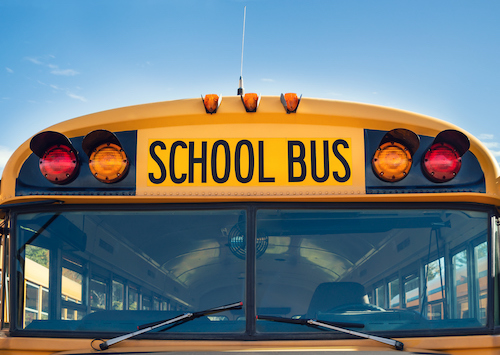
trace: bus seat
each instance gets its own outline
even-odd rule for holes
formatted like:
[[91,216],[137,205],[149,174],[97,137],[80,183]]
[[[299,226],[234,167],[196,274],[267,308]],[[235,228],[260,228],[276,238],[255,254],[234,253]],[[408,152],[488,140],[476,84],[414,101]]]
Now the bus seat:
[[315,318],[318,311],[319,312],[325,312],[333,308],[349,304],[366,304],[365,291],[364,286],[355,282],[328,282],[326,283],[322,283],[318,285],[311,299],[308,310],[306,314],[306,318]]

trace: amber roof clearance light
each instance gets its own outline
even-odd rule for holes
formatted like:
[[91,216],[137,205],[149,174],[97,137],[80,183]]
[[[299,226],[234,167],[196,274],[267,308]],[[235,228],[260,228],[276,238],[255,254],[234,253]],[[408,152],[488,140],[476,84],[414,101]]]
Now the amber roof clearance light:
[[297,94],[293,93],[288,93],[284,94],[281,94],[281,98],[280,99],[287,113],[295,113],[300,103],[300,101],[302,96],[298,97]]
[[255,93],[248,93],[243,96],[241,96],[242,101],[247,112],[256,112],[259,104],[260,102],[260,96]]
[[206,112],[207,113],[212,114],[216,113],[219,107],[223,97],[215,94],[206,94],[204,98],[202,97]]

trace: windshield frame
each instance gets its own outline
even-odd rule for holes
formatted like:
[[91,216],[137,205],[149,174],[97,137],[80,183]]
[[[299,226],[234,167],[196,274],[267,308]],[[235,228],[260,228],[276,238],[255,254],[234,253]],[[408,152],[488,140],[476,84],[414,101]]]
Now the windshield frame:
[[[43,212],[52,213],[78,211],[134,211],[139,209],[147,211],[170,210],[186,211],[195,210],[215,210],[238,209],[247,212],[247,248],[245,286],[245,298],[243,307],[246,313],[246,331],[242,333],[176,333],[172,332],[148,333],[137,339],[191,339],[248,340],[327,339],[345,339],[351,336],[329,331],[312,333],[308,332],[284,333],[257,333],[256,328],[256,297],[255,293],[256,271],[256,215],[258,210],[269,209],[301,210],[308,209],[341,209],[345,210],[368,209],[436,209],[465,210],[487,212],[489,220],[487,236],[488,249],[487,308],[486,326],[479,328],[451,328],[447,329],[382,331],[373,333],[380,336],[395,337],[408,337],[484,334],[500,333],[500,327],[495,327],[495,316],[498,312],[494,300],[496,292],[493,268],[498,264],[492,262],[497,250],[495,246],[498,242],[494,231],[496,227],[497,210],[493,206],[477,204],[461,203],[331,203],[295,202],[262,202],[237,203],[191,204],[135,204],[119,205],[115,204],[71,205],[33,206],[24,206],[11,209],[9,215],[11,225],[10,244],[10,255],[17,255],[18,249],[16,232],[17,216],[24,213]],[[10,336],[17,336],[79,338],[89,338],[93,337],[108,338],[123,334],[118,332],[90,332],[31,330],[18,328],[18,319],[22,319],[23,306],[21,307],[18,295],[24,288],[21,275],[18,271],[17,258],[10,259],[10,309],[18,312],[11,312],[10,327]]]

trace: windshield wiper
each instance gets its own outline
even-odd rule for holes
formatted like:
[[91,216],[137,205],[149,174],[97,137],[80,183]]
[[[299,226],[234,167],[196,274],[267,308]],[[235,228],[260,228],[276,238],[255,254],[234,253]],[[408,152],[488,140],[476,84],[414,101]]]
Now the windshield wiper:
[[[273,316],[259,315],[255,317],[258,319],[272,321],[287,323],[299,324],[304,325],[310,325],[310,319],[302,319],[288,318]],[[325,321],[321,320],[320,322],[334,326],[342,327],[357,328],[364,328],[364,324],[360,323],[337,322],[333,322]]]
[[403,343],[389,338],[385,338],[367,334],[354,331],[345,328],[343,327],[359,328],[363,328],[364,324],[357,323],[331,322],[319,320],[309,319],[296,319],[261,315],[257,315],[256,318],[258,319],[279,322],[296,324],[317,326],[336,331],[342,332],[364,338],[373,340],[387,344],[393,346],[398,350],[403,350],[404,346]]
[[203,316],[228,310],[233,309],[241,309],[243,305],[243,302],[234,303],[197,312],[187,313],[176,317],[161,321],[153,323],[146,324],[138,327],[139,330],[120,336],[110,339],[98,345],[100,349],[94,348],[92,344],[96,339],[92,340],[91,347],[95,350],[106,350],[112,345],[135,336],[148,332],[154,329],[181,321],[186,322]]

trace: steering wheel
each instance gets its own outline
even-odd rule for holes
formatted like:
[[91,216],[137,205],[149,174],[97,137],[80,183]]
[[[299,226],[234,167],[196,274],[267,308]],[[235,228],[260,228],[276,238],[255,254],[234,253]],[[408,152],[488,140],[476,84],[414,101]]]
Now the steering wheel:
[[345,304],[334,307],[326,311],[326,313],[338,313],[346,311],[384,311],[386,310],[376,305],[365,303],[353,303],[351,304]]

